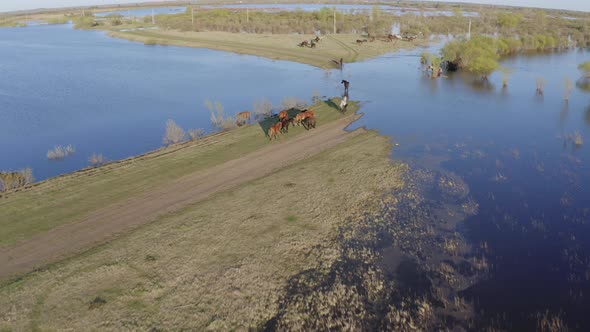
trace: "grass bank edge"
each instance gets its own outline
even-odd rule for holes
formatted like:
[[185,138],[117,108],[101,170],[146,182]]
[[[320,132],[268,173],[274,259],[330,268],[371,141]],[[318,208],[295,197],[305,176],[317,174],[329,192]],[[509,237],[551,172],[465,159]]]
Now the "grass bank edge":
[[[194,172],[198,172],[255,151],[270,144],[258,124],[213,134],[195,141],[189,141],[168,146],[137,156],[114,162],[98,167],[91,167],[49,179],[0,195],[0,227],[4,230],[0,236],[0,249],[30,238],[36,234],[48,231],[55,227],[74,222],[91,212],[153,189],[160,185]],[[348,113],[343,114],[335,108],[339,100],[323,101],[310,107],[318,113],[318,128],[337,120],[348,118],[352,124],[360,115],[356,113],[361,105],[357,102],[350,102]],[[288,140],[306,131],[301,127],[296,127],[279,140]]]

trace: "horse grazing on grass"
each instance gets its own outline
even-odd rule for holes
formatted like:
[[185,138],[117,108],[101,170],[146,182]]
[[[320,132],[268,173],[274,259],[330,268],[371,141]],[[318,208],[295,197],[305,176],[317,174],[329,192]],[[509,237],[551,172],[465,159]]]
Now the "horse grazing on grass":
[[278,115],[279,121],[285,121],[289,120],[289,115],[287,110],[285,110],[281,111]]
[[248,124],[252,123],[251,122],[251,112],[247,111],[243,112],[241,112],[237,114],[236,119],[236,124],[237,126],[241,126],[247,123]]
[[288,133],[289,126],[294,124],[294,120],[293,118],[289,118],[285,120],[281,120],[282,126],[281,131],[285,133]]
[[363,40],[357,39],[356,42],[358,45],[361,45],[365,42],[367,42],[367,39],[361,39]]
[[272,140],[273,138],[277,139],[275,138],[281,133],[282,129],[282,122],[278,121],[280,122],[278,122],[271,126],[268,133],[269,133],[269,140],[273,141]]
[[311,40],[310,46],[308,47],[313,48],[317,47],[316,46],[316,42],[315,44],[314,40]]
[[307,47],[309,44],[310,43],[306,40],[298,44],[298,46],[303,47]]
[[300,125],[305,119],[310,118],[315,118],[315,111],[311,110],[306,110],[296,115],[295,119],[295,123],[296,125]]
[[316,121],[315,117],[307,117],[303,122],[303,126],[308,130],[316,127]]

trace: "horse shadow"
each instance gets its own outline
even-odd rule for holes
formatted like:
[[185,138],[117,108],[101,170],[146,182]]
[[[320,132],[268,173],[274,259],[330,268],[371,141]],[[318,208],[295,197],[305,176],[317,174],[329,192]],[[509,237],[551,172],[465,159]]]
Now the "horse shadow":
[[334,99],[327,99],[329,100],[325,100],[324,103],[330,107],[335,109],[340,110],[339,105],[340,104],[336,104],[333,100]]

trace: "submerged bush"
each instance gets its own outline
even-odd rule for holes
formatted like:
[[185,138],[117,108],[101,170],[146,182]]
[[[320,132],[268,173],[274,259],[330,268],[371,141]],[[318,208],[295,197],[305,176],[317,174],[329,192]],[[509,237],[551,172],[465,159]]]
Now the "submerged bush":
[[69,145],[65,147],[57,145],[59,146],[56,146],[47,152],[47,158],[51,160],[61,160],[75,153],[75,148],[73,145]]
[[102,154],[99,154],[93,153],[91,157],[89,159],[90,164],[94,167],[98,167],[104,165],[106,162],[106,160]]
[[74,20],[76,29],[88,29],[99,26],[101,24],[100,23],[96,21],[94,17],[90,16],[82,16],[84,17],[79,17]]

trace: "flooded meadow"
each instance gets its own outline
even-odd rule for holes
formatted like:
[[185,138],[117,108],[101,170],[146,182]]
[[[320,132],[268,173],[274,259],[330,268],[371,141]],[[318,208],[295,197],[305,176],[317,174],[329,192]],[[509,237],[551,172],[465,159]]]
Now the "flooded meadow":
[[[590,330],[590,320],[585,310],[590,304],[590,148],[590,94],[575,86],[568,103],[566,78],[575,82],[580,76],[576,66],[590,58],[587,50],[523,55],[501,60],[511,74],[495,73],[485,82],[461,72],[447,73],[439,79],[429,79],[420,63],[420,48],[343,66],[343,70],[324,70],[305,65],[209,50],[144,45],[107,37],[103,32],[75,30],[68,25],[0,30],[0,170],[16,170],[31,166],[36,178],[41,180],[88,166],[88,156],[98,152],[115,161],[160,148],[167,118],[176,120],[182,127],[213,130],[204,101],[220,101],[229,115],[250,109],[256,101],[266,97],[277,106],[285,95],[308,99],[314,94],[329,96],[342,94],[341,79],[350,81],[350,99],[361,101],[364,115],[354,126],[374,129],[392,138],[392,159],[409,165],[406,190],[388,193],[363,220],[351,220],[339,230],[341,260],[328,274],[313,271],[292,277],[278,313],[264,328],[274,330],[300,316],[297,307],[319,303],[321,296],[333,296],[360,307],[364,315],[347,319],[364,321],[360,328],[378,328],[395,325],[401,329],[417,327],[429,330],[442,328],[526,330],[554,330],[563,325],[575,330]],[[48,160],[47,151],[59,145],[75,145],[75,153],[62,160]],[[351,285],[362,291],[365,301],[349,290]],[[543,94],[535,91],[542,80]]]

